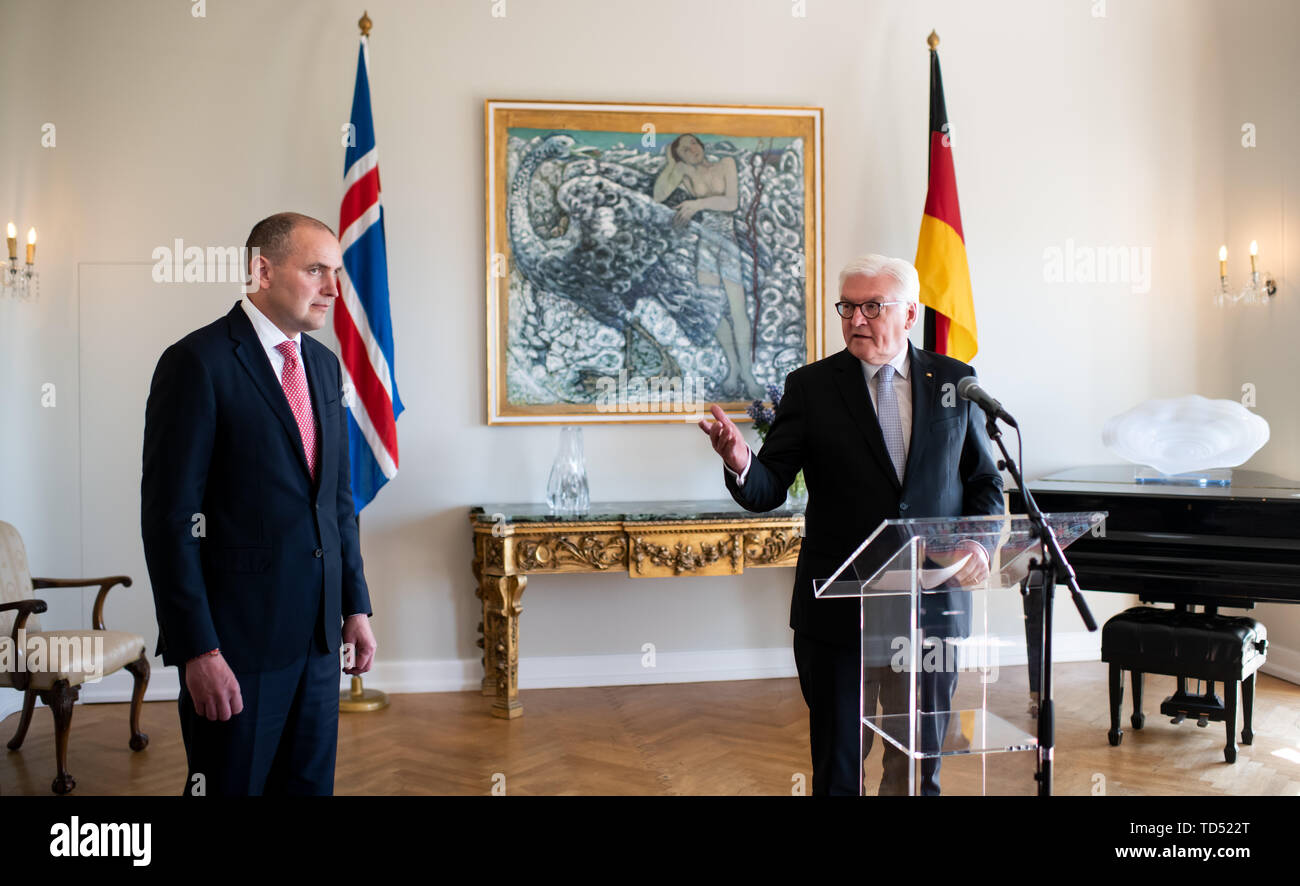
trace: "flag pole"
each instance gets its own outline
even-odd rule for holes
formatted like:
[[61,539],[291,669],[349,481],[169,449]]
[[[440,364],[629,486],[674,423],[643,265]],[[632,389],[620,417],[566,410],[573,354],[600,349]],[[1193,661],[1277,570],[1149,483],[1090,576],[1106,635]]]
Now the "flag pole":
[[[930,307],[924,305],[922,309],[924,313],[922,325],[923,333],[923,349],[931,351],[938,351],[938,332],[937,325],[938,321],[937,312]],[[936,30],[932,29],[926,40],[928,51],[932,56],[937,50],[940,40]],[[927,160],[927,175],[929,164]]]
[[[386,708],[389,704],[386,694],[381,691],[373,689],[364,689],[361,675],[354,675],[351,679],[350,691],[340,693],[339,708],[341,713],[373,712]],[[363,16],[358,21],[362,39],[367,39],[373,23],[368,15],[368,11],[363,11]],[[360,516],[359,512],[356,516],[359,537]]]
[[[385,693],[379,690],[364,688],[361,675],[352,675],[349,691],[340,693],[339,706],[340,713],[354,713],[378,711],[388,707],[389,702]],[[360,514],[356,515],[359,540]]]

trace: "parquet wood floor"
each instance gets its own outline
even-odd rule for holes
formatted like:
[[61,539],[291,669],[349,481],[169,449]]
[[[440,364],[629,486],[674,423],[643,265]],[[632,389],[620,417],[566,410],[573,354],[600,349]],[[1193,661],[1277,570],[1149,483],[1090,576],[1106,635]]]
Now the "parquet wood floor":
[[[474,692],[394,695],[386,712],[341,717],[336,785],[338,794],[423,795],[483,795],[499,785],[510,795],[596,794],[607,795],[789,795],[800,773],[809,780],[807,709],[794,679],[523,691],[526,716],[510,723],[488,715],[489,700]],[[1100,788],[1108,794],[1215,795],[1300,794],[1300,687],[1262,674],[1258,681],[1253,746],[1240,746],[1236,765],[1225,765],[1223,724],[1173,726],[1156,712],[1160,701],[1173,690],[1173,678],[1148,675],[1145,694],[1146,728],[1130,729],[1126,696],[1123,743],[1110,748],[1105,664],[1073,662],[1056,668],[1058,727],[1055,786],[1057,794],[1089,794]],[[150,748],[138,755],[127,748],[127,705],[77,705],[74,715],[69,764],[80,795],[179,794],[185,776],[184,758],[174,701],[146,704],[143,727],[151,736]],[[0,795],[47,795],[54,772],[53,731],[49,710],[38,709],[25,746],[18,752],[0,751]],[[945,793],[978,793],[983,766],[991,793],[1033,793],[1033,762],[1029,753],[947,758],[942,772]],[[1007,672],[994,687],[1024,711],[1023,667],[1018,676]],[[869,784],[879,777],[879,743],[867,765]],[[0,735],[6,742],[17,726],[17,713],[0,724]]]

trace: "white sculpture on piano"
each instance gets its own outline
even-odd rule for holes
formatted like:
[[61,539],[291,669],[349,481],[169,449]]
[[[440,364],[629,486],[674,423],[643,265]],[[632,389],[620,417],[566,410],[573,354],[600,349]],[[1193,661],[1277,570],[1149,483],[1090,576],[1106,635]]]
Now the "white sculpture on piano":
[[1178,398],[1150,400],[1109,419],[1103,427],[1102,442],[1109,450],[1130,462],[1151,467],[1167,475],[1240,466],[1269,440],[1269,423],[1237,401],[1224,399],[1212,400],[1195,394]]

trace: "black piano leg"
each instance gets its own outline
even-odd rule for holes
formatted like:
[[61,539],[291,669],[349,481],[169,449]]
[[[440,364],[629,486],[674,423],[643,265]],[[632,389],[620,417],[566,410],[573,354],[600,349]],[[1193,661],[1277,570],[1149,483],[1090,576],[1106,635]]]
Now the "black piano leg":
[[1252,720],[1252,714],[1254,694],[1255,674],[1253,673],[1242,682],[1241,690],[1243,715],[1243,727],[1241,735],[1241,742],[1245,745],[1251,745],[1253,741]]
[[1119,664],[1114,662],[1110,663],[1109,680],[1110,728],[1108,738],[1110,746],[1119,746],[1123,734],[1120,728],[1120,713],[1122,702],[1123,685],[1122,678],[1122,670]]
[[1142,729],[1144,724],[1144,715],[1142,711],[1143,697],[1143,672],[1138,670],[1131,671],[1132,699],[1133,712],[1131,718],[1131,724],[1136,731]]
[[1224,749],[1225,761],[1230,764],[1235,763],[1237,754],[1236,735],[1237,681],[1225,681],[1224,688],[1224,708],[1227,742]]

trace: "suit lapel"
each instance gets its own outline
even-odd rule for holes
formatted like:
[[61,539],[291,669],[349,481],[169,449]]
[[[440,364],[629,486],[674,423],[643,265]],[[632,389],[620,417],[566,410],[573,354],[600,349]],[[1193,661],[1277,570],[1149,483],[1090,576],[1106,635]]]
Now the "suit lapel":
[[889,456],[875,411],[872,407],[861,362],[846,349],[838,354],[835,362],[837,387],[848,411],[863,435],[882,472],[897,490],[902,490],[893,463]]
[[905,481],[913,475],[914,468],[919,465],[930,436],[930,432],[933,415],[933,404],[935,385],[932,362],[928,353],[912,346],[909,341],[910,361],[910,384],[912,395],[912,415],[910,439],[905,476]]
[[298,457],[298,461],[304,472],[308,472],[301,435],[284,391],[274,372],[253,326],[240,304],[236,304],[227,317],[236,356],[260,393],[285,430]]

